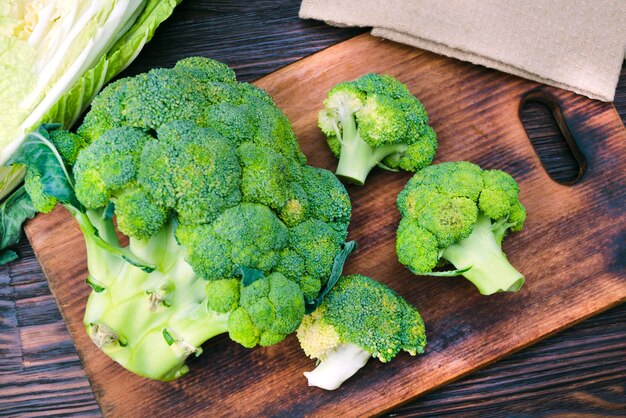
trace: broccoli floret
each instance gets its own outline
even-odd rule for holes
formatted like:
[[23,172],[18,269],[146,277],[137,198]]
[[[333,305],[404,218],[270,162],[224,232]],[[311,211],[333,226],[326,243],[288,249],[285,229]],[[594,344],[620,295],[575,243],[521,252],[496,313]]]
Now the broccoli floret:
[[76,178],[76,193],[79,200],[86,206],[94,209],[106,206],[113,195],[118,191],[122,190],[135,181],[137,172],[137,168],[143,147],[151,138],[148,134],[139,129],[130,127],[113,128],[104,133],[99,139],[79,154],[74,169],[74,174]]
[[336,174],[349,181],[358,184],[363,184],[372,167],[378,165],[384,168],[416,171],[430,164],[434,157],[437,147],[436,134],[428,124],[428,117],[422,103],[410,93],[406,86],[389,75],[368,74],[356,80],[338,84],[330,90],[318,118],[318,125],[326,136],[330,149],[339,159]]
[[[187,372],[186,357],[201,353],[200,345],[215,335],[228,332],[231,339],[247,347],[276,344],[297,329],[306,310],[318,305],[328,283],[333,283],[348,251],[344,248],[351,207],[345,188],[330,172],[303,165],[305,161],[288,120],[263,91],[251,85],[237,83],[231,70],[216,61],[194,58],[181,61],[174,69],[161,69],[116,82],[99,94],[79,131],[86,145],[75,159],[73,180],[62,167],[73,162],[56,159],[58,177],[67,177],[62,183],[64,197],[61,201],[77,220],[84,235],[88,254],[89,284],[94,288],[87,305],[84,322],[90,337],[104,352],[127,369],[146,377],[163,380],[175,379]],[[129,244],[123,247],[117,237],[118,231],[128,236]]]
[[[483,170],[477,165],[467,162],[449,162],[427,167],[414,175],[398,197],[397,204],[402,217],[397,232],[396,248],[399,261],[418,275],[463,275],[476,285],[481,293],[487,295],[502,291],[518,291],[524,283],[524,276],[512,267],[501,248],[501,242],[508,231],[517,231],[522,228],[526,217],[525,209],[518,199],[519,188],[515,180],[507,173],[497,170]],[[443,262],[452,263],[457,270],[442,272],[431,271]]]
[[374,357],[383,362],[391,361],[400,351],[405,351],[413,355],[423,352],[426,342],[424,324],[417,310],[391,289],[382,284],[362,275],[343,276],[328,294],[318,309],[305,317],[297,331],[297,336],[306,355],[320,362],[314,371],[305,373],[310,386],[315,386],[328,390],[334,390],[364,366],[370,357]]
[[47,213],[51,212],[57,204],[57,199],[45,192],[43,182],[42,184],[40,174],[33,170],[27,170],[24,180],[24,186],[26,191],[30,197],[34,207],[38,212]]
[[304,301],[300,287],[280,273],[275,272],[246,286],[242,286],[239,307],[233,312],[229,326],[229,334],[232,339],[247,347],[253,347],[258,344],[264,346],[276,344],[284,339],[286,335],[295,331],[300,324],[305,310]]

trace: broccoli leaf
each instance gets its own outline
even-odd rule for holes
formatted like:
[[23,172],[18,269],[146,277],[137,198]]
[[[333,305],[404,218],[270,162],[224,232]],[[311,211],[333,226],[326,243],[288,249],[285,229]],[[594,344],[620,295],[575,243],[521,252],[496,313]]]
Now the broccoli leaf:
[[97,283],[93,277],[89,275],[85,280],[86,283],[92,288],[94,292],[99,293],[100,293],[105,290],[105,287]]
[[243,286],[248,286],[256,281],[266,276],[262,271],[246,267],[247,266],[241,266],[236,270],[236,274],[242,276],[242,282]]
[[448,277],[452,277],[459,276],[468,271],[473,267],[471,266],[461,269],[446,271],[439,271],[421,272],[408,268],[413,274],[421,276],[425,276]]
[[306,313],[308,314],[314,311],[322,302],[324,298],[330,291],[340,278],[343,271],[343,268],[348,256],[357,248],[357,243],[354,241],[350,241],[343,244],[340,252],[336,255],[328,282],[324,288],[320,292],[317,298],[307,302],[305,309]]
[[3,265],[11,262],[17,259],[18,258],[17,253],[11,250],[6,249],[2,251],[0,251],[0,265]]
[[112,219],[115,213],[115,205],[113,202],[109,202],[105,208],[102,214],[102,219],[104,220],[108,220]]
[[73,182],[64,164],[60,155],[50,140],[49,132],[59,128],[60,124],[42,124],[34,131],[28,134],[23,142],[16,152],[6,164],[23,164],[41,176],[41,180],[44,187],[44,192],[49,195],[54,197],[62,203],[69,204],[81,210],[82,206],[78,201],[75,194],[73,186]]
[[30,198],[22,186],[10,195],[0,206],[0,266],[17,259],[17,254],[13,251],[5,249],[9,246],[17,243],[21,236],[21,226],[24,221],[33,217],[36,213]]

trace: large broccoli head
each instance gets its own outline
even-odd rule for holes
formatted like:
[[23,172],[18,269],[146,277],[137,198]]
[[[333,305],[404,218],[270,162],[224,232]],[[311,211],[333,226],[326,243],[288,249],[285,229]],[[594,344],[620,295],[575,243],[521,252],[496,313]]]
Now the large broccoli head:
[[[467,162],[447,162],[425,168],[412,177],[398,197],[397,202],[402,218],[397,231],[397,252],[399,261],[417,274],[448,275],[454,273],[463,275],[475,284],[483,295],[503,291],[518,291],[523,284],[525,278],[511,266],[501,248],[501,242],[508,231],[517,231],[522,229],[526,216],[525,209],[518,199],[519,186],[510,174],[497,170],[483,170],[477,165]],[[457,267],[455,272],[431,272],[435,267],[446,261]]]
[[354,183],[363,184],[369,172],[374,166],[379,165],[384,168],[416,171],[432,163],[437,147],[436,134],[428,124],[428,118],[425,108],[417,98],[413,96],[405,85],[389,75],[368,74],[356,80],[338,84],[330,90],[319,115],[318,122],[320,128],[326,136],[331,150],[339,159],[336,174]]
[[321,362],[314,371],[305,373],[310,384],[329,390],[335,389],[364,366],[368,359],[372,356],[386,362],[392,359],[403,349],[413,355],[423,352],[426,342],[424,324],[417,310],[391,289],[384,285],[368,277],[360,275],[343,276],[328,294],[318,309],[304,318],[296,334],[306,355]]
[[[58,199],[76,219],[85,237],[89,275],[87,282],[93,289],[85,311],[84,324],[93,342],[122,366],[142,376],[163,380],[175,379],[187,372],[186,357],[201,353],[201,344],[213,336],[227,331],[232,339],[247,347],[276,344],[296,329],[305,313],[318,305],[327,286],[331,286],[352,246],[344,246],[352,206],[344,187],[331,172],[304,165],[305,160],[288,120],[264,91],[245,83],[237,83],[231,70],[223,64],[203,58],[182,59],[173,69],[158,69],[110,84],[95,100],[76,135],[47,125],[31,141],[40,141],[37,155],[24,159],[31,170],[26,184],[33,200],[40,210],[51,210]],[[128,246],[122,246],[118,238],[118,230],[130,237]],[[44,165],[48,167],[45,174],[36,171]]]

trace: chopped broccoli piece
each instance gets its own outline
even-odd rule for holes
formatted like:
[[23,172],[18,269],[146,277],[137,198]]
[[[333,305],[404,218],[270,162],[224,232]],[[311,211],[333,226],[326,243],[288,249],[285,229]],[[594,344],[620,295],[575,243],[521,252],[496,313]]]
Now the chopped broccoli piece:
[[[467,162],[449,162],[428,167],[415,174],[398,197],[397,204],[402,216],[397,232],[397,253],[399,261],[418,275],[463,275],[473,283],[481,293],[487,295],[502,291],[518,291],[524,283],[524,276],[511,266],[501,248],[501,242],[509,230],[516,231],[522,229],[526,216],[525,209],[518,200],[519,188],[515,180],[507,173],[497,170],[483,170],[477,165]],[[434,268],[440,265],[442,261],[452,263],[457,270],[446,272],[432,272]]]
[[318,125],[326,136],[330,149],[340,159],[335,174],[351,182],[363,185],[370,170],[376,165],[390,169],[401,169],[409,171],[416,171],[432,163],[437,147],[436,134],[428,124],[428,116],[421,102],[411,94],[406,86],[389,75],[368,74],[356,80],[338,84],[330,90],[318,118]]
[[423,352],[426,342],[424,324],[417,310],[390,288],[368,277],[360,275],[342,276],[327,295],[318,309],[304,318],[297,331],[297,336],[306,355],[320,362],[314,371],[305,373],[310,386],[316,386],[328,390],[334,390],[363,367],[370,357],[374,357],[383,362],[391,361],[400,351],[405,351],[412,355]]

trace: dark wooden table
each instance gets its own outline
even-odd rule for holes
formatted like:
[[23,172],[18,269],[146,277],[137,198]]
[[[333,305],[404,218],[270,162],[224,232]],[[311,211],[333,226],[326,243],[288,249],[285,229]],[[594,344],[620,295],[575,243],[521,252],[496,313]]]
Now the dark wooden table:
[[[512,356],[399,408],[389,415],[396,416],[471,415],[510,416],[577,415],[626,416],[626,305],[622,305],[549,338]],[[99,409],[43,274],[28,242],[24,238],[17,247],[20,260],[0,268],[0,416],[85,415],[100,415]],[[341,29],[329,27],[319,22],[298,20],[299,0],[287,1],[266,0],[251,2],[186,0],[176,11],[173,17],[159,29],[156,36],[123,75],[131,75],[159,66],[172,66],[178,59],[195,54],[216,58],[234,67],[241,81],[251,81],[303,57],[360,33],[362,29]],[[563,179],[573,174],[575,168],[567,157],[567,148],[559,139],[557,129],[540,105],[525,108],[523,118],[534,144],[553,177]],[[622,71],[615,104],[623,121],[626,120],[626,65]]]

